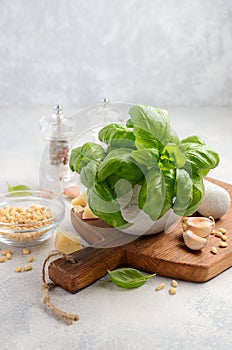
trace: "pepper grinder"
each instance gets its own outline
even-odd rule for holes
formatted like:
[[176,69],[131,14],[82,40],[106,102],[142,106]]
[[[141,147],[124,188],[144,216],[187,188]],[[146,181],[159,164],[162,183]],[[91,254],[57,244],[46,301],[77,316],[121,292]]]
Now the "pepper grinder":
[[60,189],[63,182],[71,181],[72,174],[70,170],[68,165],[69,155],[69,147],[71,142],[75,135],[75,125],[73,119],[70,117],[65,117],[63,113],[63,109],[61,105],[56,105],[54,108],[54,112],[49,116],[45,116],[41,118],[39,122],[42,134],[44,139],[48,141],[42,158],[41,167],[40,177],[42,184],[50,189]]

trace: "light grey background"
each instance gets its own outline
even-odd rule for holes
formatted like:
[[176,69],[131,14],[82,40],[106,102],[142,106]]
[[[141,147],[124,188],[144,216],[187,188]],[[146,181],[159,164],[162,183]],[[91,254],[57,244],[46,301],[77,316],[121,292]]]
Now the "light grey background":
[[68,106],[82,107],[98,103],[102,96],[108,96],[114,101],[150,104],[156,106],[232,106],[232,1],[228,0],[110,0],[39,0],[0,0],[0,106],[52,106],[58,102]]

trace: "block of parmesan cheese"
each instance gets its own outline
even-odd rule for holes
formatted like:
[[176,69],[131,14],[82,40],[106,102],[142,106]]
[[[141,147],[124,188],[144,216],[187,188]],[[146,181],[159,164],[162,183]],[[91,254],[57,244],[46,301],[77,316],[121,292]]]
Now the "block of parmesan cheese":
[[66,232],[58,231],[56,232],[55,243],[55,247],[57,250],[66,254],[70,254],[82,248],[81,241],[80,237],[71,232]]
[[91,219],[96,219],[99,217],[95,215],[89,207],[87,204],[84,208],[82,215],[82,219],[84,220]]
[[85,192],[81,194],[72,200],[72,205],[75,206],[82,206],[84,207],[87,203],[88,199],[87,201],[87,193]]

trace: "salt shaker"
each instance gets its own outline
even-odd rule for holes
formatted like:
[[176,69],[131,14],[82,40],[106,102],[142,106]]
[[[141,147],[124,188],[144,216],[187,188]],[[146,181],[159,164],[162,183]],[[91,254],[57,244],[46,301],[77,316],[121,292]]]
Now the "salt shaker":
[[48,143],[45,151],[43,157],[43,165],[42,170],[43,184],[46,183],[49,188],[53,187],[55,186],[54,182],[69,181],[71,176],[71,171],[70,173],[68,164],[69,156],[69,150],[70,144],[73,139],[75,135],[75,123],[71,117],[65,117],[63,113],[63,109],[61,105],[57,105],[54,107],[54,111],[51,115],[42,117],[39,122],[43,137]]

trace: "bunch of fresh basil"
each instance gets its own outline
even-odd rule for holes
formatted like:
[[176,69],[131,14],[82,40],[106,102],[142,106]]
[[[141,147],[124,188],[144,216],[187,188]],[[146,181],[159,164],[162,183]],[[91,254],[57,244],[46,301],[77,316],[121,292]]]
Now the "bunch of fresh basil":
[[124,228],[130,225],[122,216],[120,198],[139,185],[138,202],[138,207],[146,213],[154,221],[162,217],[171,207],[175,213],[181,216],[191,215],[197,210],[204,197],[204,186],[203,179],[211,169],[216,167],[219,162],[219,155],[209,147],[197,136],[191,136],[180,140],[171,128],[169,113],[165,110],[147,106],[135,105],[130,108],[129,112],[130,118],[127,122],[126,126],[115,123],[107,125],[100,130],[98,137],[102,145],[90,142],[72,150],[69,163],[71,170],[80,174],[81,182],[87,187],[88,197],[88,204],[93,212],[113,227]]

